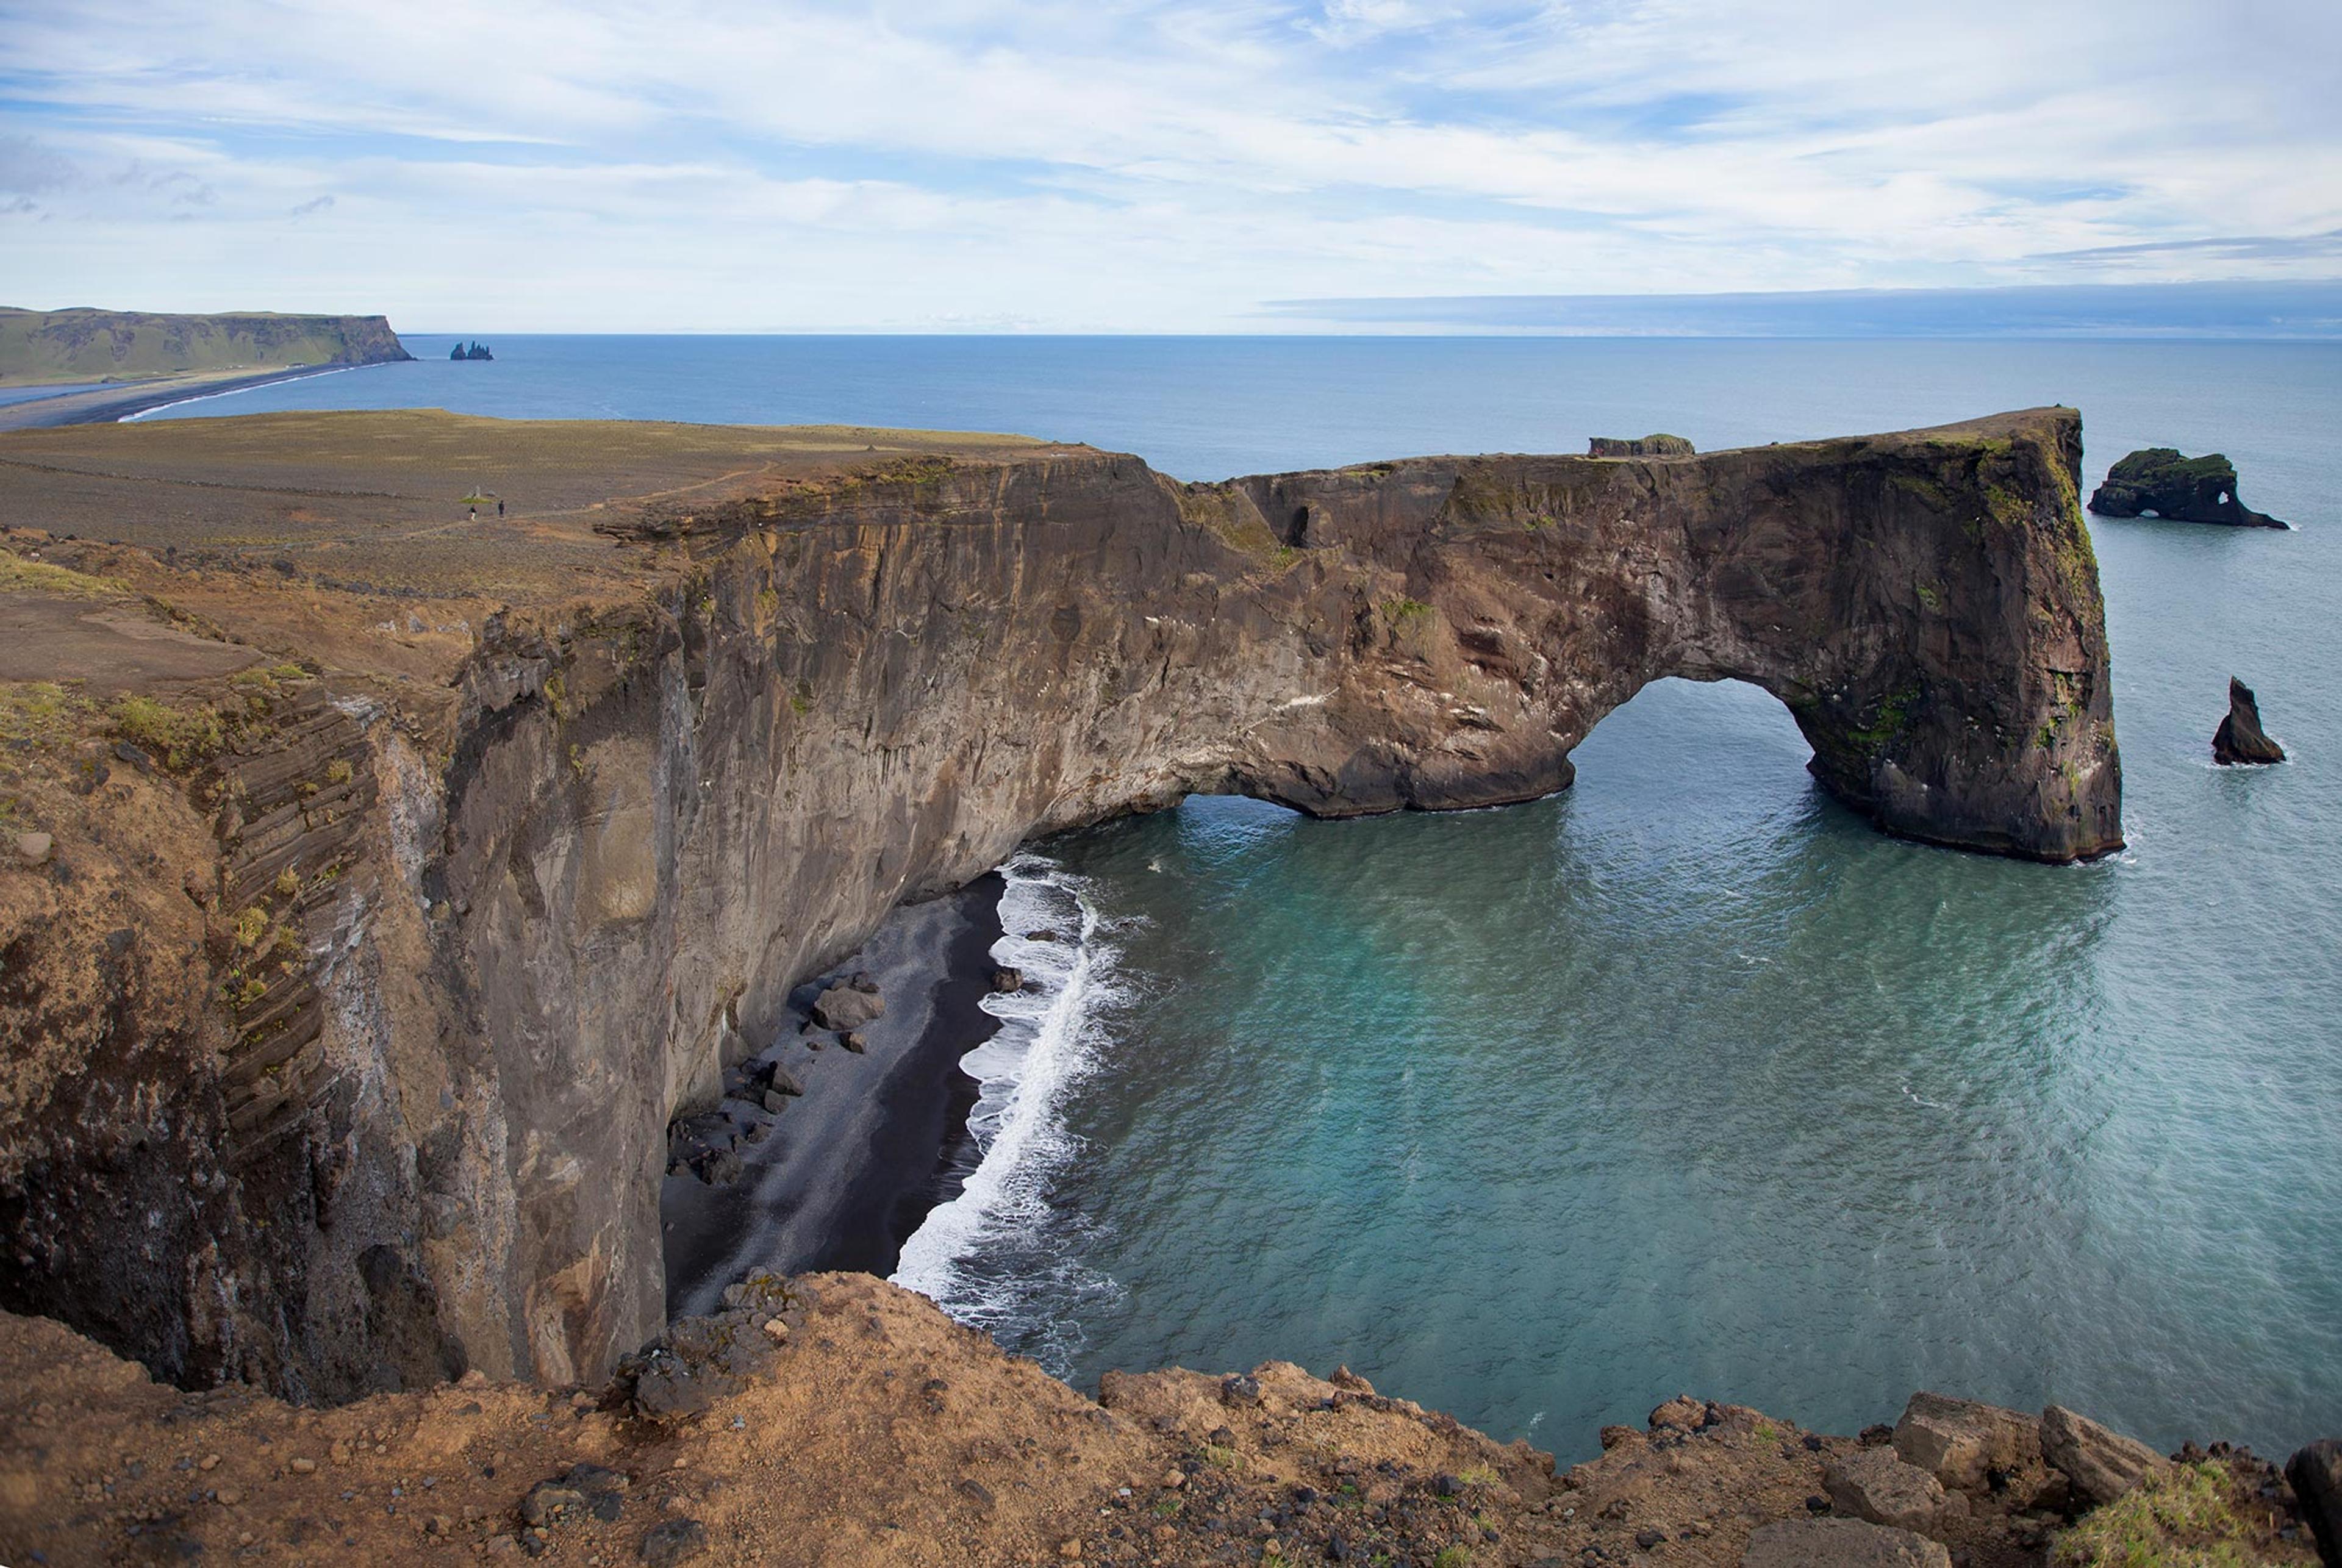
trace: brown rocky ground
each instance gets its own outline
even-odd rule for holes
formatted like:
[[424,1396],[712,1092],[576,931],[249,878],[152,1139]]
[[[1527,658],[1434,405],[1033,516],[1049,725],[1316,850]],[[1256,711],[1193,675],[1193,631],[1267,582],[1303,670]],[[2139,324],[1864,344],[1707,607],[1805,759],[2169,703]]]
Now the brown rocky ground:
[[[1328,1381],[1277,1362],[1237,1376],[1110,1374],[1095,1403],[911,1294],[862,1274],[824,1274],[786,1282],[762,1275],[733,1293],[734,1310],[677,1325],[668,1343],[599,1390],[546,1390],[481,1378],[320,1410],[292,1406],[238,1385],[200,1393],[171,1389],[53,1322],[0,1315],[0,1562],[56,1565],[236,1562],[341,1565],[541,1558],[572,1563],[901,1564],[1346,1563],[1432,1567],[1737,1563],[1760,1524],[1831,1512],[1830,1464],[1885,1441],[1815,1435],[1745,1408],[1678,1399],[1658,1408],[1646,1430],[1606,1429],[1602,1457],[1556,1474],[1549,1455],[1494,1441],[1337,1370]],[[1971,1568],[2043,1564],[2064,1513],[2034,1493],[2052,1479],[2037,1465],[1987,1484],[1932,1533]],[[2243,1456],[2227,1462],[2237,1516],[2219,1541],[2242,1563],[2314,1563],[2272,1472]]]

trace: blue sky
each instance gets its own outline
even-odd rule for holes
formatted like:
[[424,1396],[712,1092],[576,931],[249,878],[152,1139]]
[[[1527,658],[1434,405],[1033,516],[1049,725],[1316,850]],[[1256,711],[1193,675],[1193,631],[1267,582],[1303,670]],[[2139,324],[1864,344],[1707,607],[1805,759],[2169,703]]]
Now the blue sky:
[[408,330],[1554,330],[1514,304],[1476,313],[1452,298],[2342,279],[2342,6],[2330,0],[1778,1],[1633,0],[1506,5],[1409,0],[830,4],[555,5],[532,0],[327,5],[308,0],[0,0],[0,304],[385,311]]

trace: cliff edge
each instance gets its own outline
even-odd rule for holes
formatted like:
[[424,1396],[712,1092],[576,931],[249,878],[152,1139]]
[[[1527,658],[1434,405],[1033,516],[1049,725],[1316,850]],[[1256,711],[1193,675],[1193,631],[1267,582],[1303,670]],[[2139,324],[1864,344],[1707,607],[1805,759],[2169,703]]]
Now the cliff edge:
[[274,313],[171,315],[81,308],[47,312],[0,307],[0,386],[149,377],[191,372],[385,363],[412,359],[384,316],[284,315]]
[[[296,415],[28,432],[0,438],[15,531],[0,554],[0,789],[15,852],[0,856],[0,1029],[18,1044],[0,1084],[0,1306],[56,1317],[190,1386],[237,1376],[309,1400],[430,1384],[469,1370],[557,1384],[596,1380],[664,1324],[657,1196],[671,1119],[717,1096],[722,1071],[770,1036],[791,985],[857,945],[892,906],[964,884],[1036,835],[1206,792],[1241,791],[1323,815],[1496,805],[1567,786],[1576,741],[1653,678],[1744,678],[1777,695],[1810,740],[1820,783],[1888,832],[2047,862],[2103,854],[2122,843],[2103,610],[2076,493],[2079,416],[2047,408],[1928,431],[1659,459],[1446,457],[1180,485],[1133,457],[1002,436],[502,423],[434,414]],[[510,518],[468,521],[455,487],[485,481],[514,502]]]

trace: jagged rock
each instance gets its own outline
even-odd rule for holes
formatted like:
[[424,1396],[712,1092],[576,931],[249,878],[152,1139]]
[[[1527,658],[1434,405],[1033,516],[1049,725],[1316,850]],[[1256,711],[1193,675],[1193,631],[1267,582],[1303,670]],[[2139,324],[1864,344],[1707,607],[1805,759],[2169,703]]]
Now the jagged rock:
[[1696,456],[1696,446],[1686,438],[1666,434],[1655,434],[1640,438],[1617,438],[1594,437],[1589,439],[1588,455],[1596,458]]
[[2220,453],[2189,459],[2174,448],[2155,448],[2133,451],[2113,465],[2105,481],[2091,495],[2087,508],[2095,514],[2117,517],[2152,515],[2166,519],[2231,525],[2288,528],[2287,524],[2244,506],[2237,497],[2237,474],[2232,464]]
[[2047,1405],[2041,1417],[2040,1440],[2044,1461],[2067,1477],[2077,1500],[2091,1506],[2104,1505],[2127,1493],[2148,1474],[2167,1468],[2167,1461],[2147,1445],[2112,1431],[2060,1405]]
[[1913,1394],[1894,1431],[1893,1447],[1903,1461],[1932,1475],[1943,1486],[1971,1492],[1987,1490],[1994,1472],[2007,1475],[2042,1466],[2039,1422],[2019,1412],[1925,1392]]
[[867,1054],[867,1040],[859,1031],[848,1031],[840,1037],[840,1044],[850,1053],[859,1054]]
[[1824,1487],[1836,1509],[1871,1523],[1917,1532],[1928,1530],[1943,1513],[1947,1494],[1936,1476],[1904,1461],[1891,1448],[1861,1449],[1830,1463],[1825,1469]]
[[1708,1409],[1706,1402],[1686,1395],[1679,1395],[1661,1403],[1651,1412],[1647,1424],[1653,1432],[1671,1429],[1689,1432],[1696,1430],[1706,1423]]
[[991,978],[992,990],[998,994],[1010,994],[1020,990],[1024,984],[1024,977],[1021,969],[1012,966],[1000,966],[994,970]]
[[686,1165],[693,1174],[705,1184],[711,1186],[727,1185],[739,1180],[745,1167],[739,1156],[727,1146],[698,1150],[686,1158]]
[[2327,1568],[2342,1568],[2342,1440],[2327,1439],[2309,1443],[2291,1455],[2285,1467],[2285,1474],[2295,1493],[2304,1518],[2309,1526]]
[[686,1518],[664,1522],[652,1527],[643,1537],[636,1553],[640,1561],[650,1568],[671,1568],[703,1555],[708,1548],[708,1534],[704,1525],[698,1521]]
[[762,1076],[770,1092],[780,1095],[801,1096],[806,1093],[805,1085],[797,1077],[778,1062],[766,1064]]
[[1952,1568],[1947,1547],[1906,1530],[1889,1528],[1860,1520],[1816,1518],[1783,1520],[1758,1527],[1750,1535],[1740,1568]]
[[2229,687],[2230,709],[2217,729],[2212,746],[2216,762],[2222,765],[2274,764],[2287,760],[2283,749],[2263,732],[2255,693],[2232,675]]
[[812,1020],[822,1028],[842,1033],[861,1028],[886,1014],[886,1003],[874,990],[866,990],[850,984],[830,985],[816,997],[811,1007]]
[[16,834],[14,842],[14,848],[18,860],[28,865],[37,865],[46,863],[53,850],[54,839],[49,833],[35,831]]

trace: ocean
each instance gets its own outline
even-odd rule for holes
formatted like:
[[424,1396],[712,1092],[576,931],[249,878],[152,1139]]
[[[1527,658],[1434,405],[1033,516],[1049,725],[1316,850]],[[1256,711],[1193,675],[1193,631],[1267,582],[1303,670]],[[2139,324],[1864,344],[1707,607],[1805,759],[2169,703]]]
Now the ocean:
[[[2273,1453],[2342,1427],[2342,345],[2179,342],[493,337],[494,364],[446,363],[448,338],[408,335],[421,361],[286,382],[147,416],[423,404],[506,416],[845,423],[1017,431],[1128,450],[1191,479],[1438,452],[1581,450],[1586,435],[1674,431],[1706,448],[1918,425],[2057,401],[2084,411],[2087,487],[2133,446],[2226,451],[2247,504],[2296,523],[2295,533],[2094,519],[2108,613],[2130,849],[2091,866],[2040,867],[1887,840],[1819,794],[1787,714],[1750,686],[1655,683],[1586,738],[1571,792],[1505,811],[1317,824],[1254,802],[1206,799],[1033,844],[1009,866],[999,955],[1044,981],[1040,994],[997,999],[1002,1032],[973,1057],[981,1164],[906,1247],[897,1277],[1078,1383],[1113,1367],[1349,1364],[1382,1388],[1570,1456],[1683,1390],[1842,1432],[1887,1419],[1922,1386],[2027,1407],[2065,1403],[2161,1445],[2227,1437]],[[2232,673],[2252,684],[2292,762],[2272,770],[2217,770],[2207,750]]]

